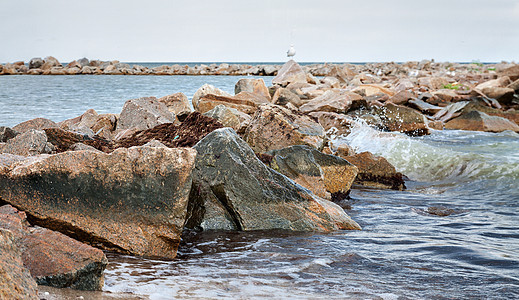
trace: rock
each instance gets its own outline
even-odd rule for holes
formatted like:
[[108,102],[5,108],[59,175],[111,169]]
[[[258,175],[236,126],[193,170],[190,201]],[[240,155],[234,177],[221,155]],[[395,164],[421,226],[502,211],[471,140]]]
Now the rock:
[[519,79],[511,83],[506,87],[509,88],[514,89],[515,93],[519,94]]
[[299,108],[300,111],[304,113],[319,112],[324,112],[345,113],[349,110],[352,104],[352,101],[350,95],[353,93],[342,91],[329,90],[322,95],[306,103]]
[[339,229],[360,229],[357,223],[351,220],[339,206],[318,197],[279,173],[265,166],[243,140],[230,128],[225,128],[214,131],[193,147],[198,151],[193,178],[193,187],[190,199],[189,219],[186,223],[189,228],[199,227],[203,229],[260,230],[278,229],[300,231],[329,231]]
[[202,87],[197,90],[193,96],[192,101],[191,101],[193,106],[195,110],[198,110],[199,99],[207,95],[212,95],[226,97],[231,97],[233,96],[228,93],[223,91],[213,86],[208,84],[204,84]]
[[443,87],[449,84],[449,80],[447,78],[443,77],[422,77],[418,79],[420,87],[421,86],[426,86],[430,89],[433,90],[437,90],[445,88]]
[[397,105],[401,105],[405,104],[410,100],[415,99],[415,95],[411,92],[406,90],[400,90],[400,91],[391,97],[390,97],[388,101],[392,103]]
[[475,89],[482,90],[488,88],[494,88],[505,87],[512,82],[508,76],[504,76],[497,79],[489,80],[479,84],[475,87]]
[[351,128],[354,126],[355,122],[351,117],[346,115],[328,112],[313,112],[309,114],[312,117],[317,119],[319,124],[322,126],[327,133],[334,128],[333,134],[338,136],[343,135],[347,135],[351,132]]
[[423,112],[426,112],[430,114],[435,114],[442,110],[442,107],[441,107],[427,103],[427,102],[417,99],[413,100],[410,100],[409,102],[409,106],[413,108],[415,108]]
[[463,101],[459,102],[453,103],[443,108],[434,114],[433,119],[439,120],[442,122],[446,122],[453,118],[457,117],[462,113],[457,113],[460,111],[469,104],[469,101]]
[[509,67],[499,72],[500,75],[503,76],[507,76],[513,81],[518,80],[519,78],[519,65],[517,64],[514,65]]
[[382,107],[374,108],[373,113],[380,118],[380,123],[374,124],[383,130],[401,132],[413,136],[417,136],[429,134],[428,128],[427,128],[424,115],[413,109],[407,107],[395,105],[388,102],[386,105]]
[[0,228],[5,228],[15,232],[17,243],[22,251],[23,264],[29,271],[38,284],[64,288],[70,288],[84,290],[102,290],[104,278],[103,272],[108,262],[102,251],[89,246],[72,239],[60,233],[38,227],[30,227],[26,219],[26,214],[21,212],[9,205],[5,205],[0,208]]
[[1,149],[1,153],[6,153],[23,156],[32,156],[44,153],[51,153],[54,148],[51,144],[47,142],[47,137],[44,131],[32,129],[24,133],[16,136],[16,137],[9,140],[7,142]]
[[18,132],[8,127],[2,126],[0,126],[0,143],[4,143],[18,135]]
[[432,93],[433,97],[427,101],[430,103],[444,106],[452,102],[456,101],[459,97],[457,93],[453,90],[449,89],[440,89]]
[[72,145],[89,140],[91,140],[90,138],[81,134],[76,133],[64,130],[60,128],[49,128],[44,130],[47,137],[47,141],[54,146],[54,151],[58,153],[68,151]]
[[306,75],[304,71],[299,64],[297,64],[294,60],[290,60],[284,64],[278,72],[277,76],[272,79],[272,84],[277,85],[286,86],[291,83],[306,83]]
[[258,153],[263,153],[272,150],[280,149],[294,145],[309,145],[315,148],[321,148],[325,133],[321,125],[314,121],[308,116],[297,114],[283,107],[274,105],[265,105],[258,108],[249,125],[245,131],[244,138],[254,151]]
[[42,70],[50,70],[55,67],[62,67],[61,63],[55,58],[51,56],[46,56],[48,57],[45,57],[43,65],[41,67]]
[[41,58],[37,57],[39,58],[32,58],[29,62],[29,69],[38,69],[42,67],[44,63],[44,62]]
[[238,134],[243,134],[252,119],[251,116],[238,110],[223,105],[219,105],[207,112],[203,115],[217,120],[225,127],[230,127],[234,129]]
[[491,116],[497,116],[505,118],[519,125],[519,110],[509,110],[505,111],[493,108],[486,105],[479,101],[472,101],[462,108],[461,113],[467,113],[473,110],[480,111],[485,113]]
[[180,121],[183,121],[193,110],[191,106],[187,97],[183,93],[179,92],[174,94],[162,97],[158,99],[158,101],[164,103],[170,112],[174,113],[178,117]]
[[219,96],[211,94],[206,95],[200,98],[198,103],[197,112],[204,113],[214,108],[219,105],[224,105],[228,107],[233,108],[248,114],[253,114],[256,110],[259,105],[271,103],[267,99],[261,96],[247,92],[242,92],[236,95],[228,97],[224,96]]
[[376,95],[380,93],[384,94],[390,97],[394,96],[395,92],[379,85],[373,84],[361,84],[352,91],[363,96],[371,96]]
[[81,151],[85,150],[90,151],[101,151],[91,146],[90,146],[80,142],[73,144],[69,147],[69,149],[67,150],[74,151]]
[[375,156],[369,152],[364,152],[351,156],[344,156],[343,158],[358,168],[358,173],[354,183],[359,185],[380,188],[398,190],[403,190],[406,188],[402,173],[396,172],[395,168],[384,158],[379,156]]
[[298,95],[294,93],[288,89],[284,88],[278,88],[274,94],[272,98],[272,103],[276,104],[277,105],[285,105],[288,103],[290,103],[297,107],[300,107],[303,103]]
[[513,101],[514,97],[515,90],[511,88],[501,87],[487,87],[489,88],[484,88],[481,90],[483,94],[490,98],[496,99],[500,104],[509,105]]
[[37,283],[31,276],[28,270],[24,267],[20,250],[16,243],[14,234],[8,230],[0,228],[0,281],[0,299],[18,299],[22,300],[27,299],[38,299],[37,288]]
[[124,147],[128,148],[134,146],[141,146],[153,140],[159,141],[168,147],[174,148],[179,147],[192,147],[208,134],[214,130],[224,127],[219,122],[212,118],[204,116],[197,112],[192,112],[180,125],[169,123],[162,124],[150,129],[139,131],[118,140],[115,147]]
[[477,111],[471,111],[463,114],[461,116],[451,120],[445,124],[445,128],[448,129],[469,130],[476,131],[497,132],[501,132],[507,130],[511,130],[519,133],[519,126],[513,122],[507,119],[501,117],[495,116],[491,116],[483,112]]
[[54,122],[48,119],[42,118],[36,118],[20,123],[12,128],[13,130],[20,133],[24,133],[30,130],[30,129],[41,130],[47,128],[51,128],[58,127],[58,125]]
[[426,213],[427,213],[431,215],[441,216],[439,217],[449,216],[454,214],[458,214],[462,212],[462,211],[454,209],[452,209],[445,207],[441,206],[439,207],[428,207],[426,211]]
[[80,59],[79,59],[76,61],[80,64],[81,68],[87,66],[89,66],[90,63],[88,59],[86,58],[82,58]]
[[359,170],[347,161],[339,157],[325,154],[313,148],[306,146],[297,145],[277,150],[273,150],[266,153],[271,158],[267,161],[262,161],[268,166],[293,180],[302,186],[312,191],[315,195],[329,200],[338,201],[347,198],[352,184]]
[[255,94],[265,98],[269,103],[271,99],[269,91],[265,84],[264,80],[260,78],[261,79],[241,79],[236,83],[235,88],[235,94],[238,94],[242,92],[247,92]]
[[134,128],[138,130],[143,130],[152,128],[159,124],[168,123],[173,123],[178,122],[176,116],[169,111],[165,104],[161,103],[154,97],[145,97],[141,98],[126,101],[121,112],[117,125],[117,130],[121,130]]
[[[109,154],[91,151],[70,151],[48,156],[41,156],[21,163],[12,163],[0,171],[0,199],[27,212],[34,224],[64,233],[78,240],[103,249],[136,255],[175,258],[185,219],[189,193],[191,186],[191,175],[196,154],[196,150],[185,148],[132,147],[128,149],[120,148]],[[0,167],[3,159],[13,160],[0,154]]]

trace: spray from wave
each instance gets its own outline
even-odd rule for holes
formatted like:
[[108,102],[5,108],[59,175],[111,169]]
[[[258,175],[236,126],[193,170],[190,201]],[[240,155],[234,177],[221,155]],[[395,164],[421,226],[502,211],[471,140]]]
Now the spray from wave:
[[472,132],[448,131],[438,131],[429,136],[421,138],[412,138],[400,133],[382,132],[371,127],[361,120],[357,120],[351,129],[351,133],[346,136],[336,136],[332,138],[332,143],[346,143],[355,149],[357,153],[367,151],[384,157],[395,166],[397,170],[415,181],[435,182],[439,181],[446,182],[455,182],[479,179],[507,179],[519,181],[519,135],[512,132],[506,132],[501,134]]

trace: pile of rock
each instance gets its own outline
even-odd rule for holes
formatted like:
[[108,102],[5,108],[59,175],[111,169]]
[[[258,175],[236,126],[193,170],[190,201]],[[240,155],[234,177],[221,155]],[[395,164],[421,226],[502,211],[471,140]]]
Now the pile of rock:
[[[290,60],[279,71],[270,88],[260,79],[242,79],[236,84],[235,96],[205,84],[194,95],[190,103],[185,95],[179,93],[160,98],[150,97],[128,100],[119,114],[99,114],[92,109],[77,117],[57,123],[41,118],[27,121],[10,128],[0,126],[0,205],[0,239],[5,242],[0,250],[10,257],[9,265],[0,265],[3,270],[11,270],[25,292],[33,294],[35,283],[84,289],[99,289],[102,285],[102,272],[107,260],[98,249],[152,257],[175,258],[183,230],[262,230],[325,231],[360,228],[339,205],[348,197],[351,188],[358,186],[401,190],[405,188],[404,177],[388,161],[369,152],[357,153],[342,140],[360,120],[382,130],[414,135],[428,134],[431,129],[448,128],[493,131],[511,130],[519,132],[517,108],[518,74],[515,66],[500,69],[497,73],[449,73],[460,69],[454,66],[440,72],[433,63],[366,65],[358,68],[327,66],[314,74]],[[59,69],[58,62],[47,59],[30,61],[33,68]],[[53,257],[53,265],[44,265],[45,257]],[[76,61],[75,68],[91,62]],[[419,74],[406,73],[412,68]],[[60,243],[51,245],[49,239]],[[324,73],[330,76],[316,78]]]

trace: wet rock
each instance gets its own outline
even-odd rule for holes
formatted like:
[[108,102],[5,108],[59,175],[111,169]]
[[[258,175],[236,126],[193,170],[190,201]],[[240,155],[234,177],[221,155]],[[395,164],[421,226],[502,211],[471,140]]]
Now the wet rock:
[[26,121],[25,121],[16,125],[12,128],[15,131],[20,133],[24,133],[30,130],[30,129],[41,130],[47,128],[51,128],[58,127],[58,125],[54,122],[48,119],[42,118],[36,118]]
[[198,151],[193,179],[193,187],[190,199],[190,217],[187,223],[188,227],[200,227],[204,229],[264,230],[271,229],[281,229],[299,231],[327,231],[339,229],[361,229],[358,225],[348,217],[340,207],[326,200],[321,199],[286,177],[264,165],[244,141],[230,128],[225,128],[214,131],[193,147]]
[[28,270],[24,267],[20,250],[16,243],[15,235],[11,231],[0,228],[0,281],[0,299],[19,299],[23,300],[28,299],[38,299],[37,288],[37,283],[31,276]]
[[44,62],[41,58],[37,57],[39,58],[32,58],[29,62],[29,69],[38,69],[42,67],[44,63]]
[[263,79],[241,79],[236,83],[235,88],[235,94],[238,94],[242,92],[247,92],[258,95],[265,98],[268,101],[272,100],[271,99],[270,94],[268,88],[267,88]]
[[428,128],[427,128],[424,115],[413,109],[407,107],[395,105],[391,103],[387,103],[384,107],[374,108],[373,113],[380,118],[380,123],[374,124],[380,127],[382,130],[402,132],[412,136],[417,136],[429,134]]
[[284,107],[273,105],[264,105],[259,107],[250,124],[245,131],[244,138],[254,151],[258,153],[263,153],[272,150],[280,149],[294,145],[308,145],[319,149],[322,145],[325,133],[321,125],[305,115],[295,113]]
[[[330,112],[313,112],[309,114],[312,117],[317,119],[319,124],[322,126],[329,136],[329,133],[339,136],[342,135],[347,135],[351,132],[351,128],[354,126],[355,122],[351,117],[346,115]],[[334,130],[331,133],[330,130]]]
[[2,126],[0,126],[0,143],[4,143],[18,135],[18,132],[8,127]]
[[272,103],[273,103],[277,105],[285,105],[289,103],[290,103],[297,107],[300,107],[303,103],[300,98],[296,93],[294,93],[288,89],[284,88],[277,88],[272,98]]
[[22,134],[20,134],[13,138],[7,141],[7,143],[0,148],[0,153],[7,153],[16,155],[27,156],[31,156],[46,153],[51,153],[55,148],[48,142],[47,137],[44,131],[32,129]]
[[265,164],[268,166],[293,180],[297,183],[313,192],[317,196],[330,200],[339,201],[347,197],[351,186],[359,170],[347,161],[339,157],[325,154],[311,147],[298,145],[278,150],[269,151],[265,154],[272,156]]
[[188,98],[183,93],[179,92],[174,94],[162,97],[158,99],[158,101],[164,103],[170,112],[176,115],[181,122],[193,111],[189,102]]
[[409,106],[417,109],[423,112],[425,112],[431,114],[435,114],[442,110],[442,107],[437,106],[418,99],[414,99],[416,100],[409,100]]
[[501,117],[495,116],[491,116],[483,112],[477,111],[472,111],[462,114],[461,116],[451,120],[445,124],[445,128],[448,129],[469,130],[476,131],[501,132],[507,130],[511,130],[519,133],[519,126],[513,122],[507,119]]
[[238,134],[243,134],[252,119],[251,116],[240,111],[223,105],[219,105],[207,112],[203,115],[215,119],[225,127],[230,127],[234,129]]
[[426,211],[428,214],[443,217],[461,213],[461,211],[441,206],[439,207],[428,207]]
[[83,290],[101,290],[103,286],[103,272],[107,264],[107,259],[102,251],[74,240],[60,233],[43,228],[30,226],[26,219],[26,214],[9,205],[5,205],[0,208],[0,228],[10,229],[15,234],[17,243],[22,251],[22,259],[24,264],[38,284],[64,288],[71,288]]
[[136,255],[174,258],[176,253],[186,215],[188,197],[191,186],[191,177],[196,151],[192,149],[184,148],[133,147],[128,149],[120,148],[109,154],[91,151],[70,151],[48,156],[40,156],[21,163],[12,163],[0,169],[0,196],[3,201],[25,211],[33,224],[61,232],[78,240],[103,249]]
[[462,108],[461,113],[467,113],[474,110],[483,112],[489,115],[493,116],[497,116],[505,118],[519,125],[519,110],[509,110],[505,111],[497,109],[492,108],[482,102],[478,101],[472,101]]
[[201,97],[198,103],[197,112],[204,113],[214,108],[219,105],[224,105],[228,107],[233,108],[248,114],[253,114],[256,110],[259,105],[271,103],[267,99],[262,96],[255,94],[247,92],[242,92],[236,95],[227,97],[225,96],[219,96],[211,94],[206,95]]
[[[350,92],[339,91],[329,90],[322,95],[306,103],[299,108],[300,111],[304,113],[319,112],[324,112],[345,113],[349,110],[352,104],[352,97]],[[355,93],[353,97],[356,97]]]
[[294,60],[290,60],[284,64],[278,72],[277,76],[272,79],[272,84],[276,85],[285,86],[291,83],[306,83],[306,75],[304,71],[299,64],[297,64]]
[[406,189],[402,173],[396,172],[395,167],[390,164],[384,157],[376,156],[369,152],[363,152],[352,156],[344,156],[343,158],[358,168],[358,173],[354,183],[364,186],[388,189],[401,190]]
[[198,107],[200,99],[201,98],[208,95],[212,95],[226,97],[231,97],[233,96],[228,93],[223,91],[213,86],[208,84],[204,84],[202,87],[197,90],[193,96],[192,100],[192,104],[195,110],[198,110]]
[[165,104],[161,103],[154,97],[146,97],[142,98],[134,99],[126,101],[121,112],[117,125],[117,130],[121,130],[134,128],[138,130],[143,130],[155,127],[157,125],[165,123],[173,123],[178,122],[176,116],[169,111]]
[[139,131],[118,140],[116,144],[112,147],[116,148],[121,147],[128,148],[134,146],[141,146],[153,140],[159,141],[168,147],[174,148],[179,147],[192,147],[208,134],[215,130],[223,127],[221,123],[212,118],[204,116],[197,112],[193,112],[180,124],[167,123],[159,125],[147,130]]

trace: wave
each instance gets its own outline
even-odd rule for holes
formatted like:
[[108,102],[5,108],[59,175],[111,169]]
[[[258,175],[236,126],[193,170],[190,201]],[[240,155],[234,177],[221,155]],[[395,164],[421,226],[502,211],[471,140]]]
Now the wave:
[[509,179],[515,182],[519,181],[519,135],[513,132],[493,133],[462,131],[433,131],[431,135],[418,138],[412,138],[403,134],[394,132],[383,132],[371,127],[361,120],[357,120],[351,129],[351,133],[346,136],[332,136],[332,143],[346,143],[355,149],[357,153],[367,151],[385,157],[396,169],[415,181],[435,182],[464,181],[478,179]]

